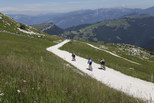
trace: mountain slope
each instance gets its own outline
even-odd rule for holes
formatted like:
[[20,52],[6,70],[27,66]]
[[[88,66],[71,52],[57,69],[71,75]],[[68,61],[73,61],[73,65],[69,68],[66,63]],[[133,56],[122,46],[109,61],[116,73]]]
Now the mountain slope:
[[19,34],[31,34],[32,36],[32,34],[36,36],[44,35],[42,32],[38,31],[38,30],[26,25],[19,23],[8,17],[0,13],[0,31],[3,32],[8,32],[13,33],[18,35]]
[[33,27],[43,32],[50,34],[59,35],[63,33],[65,31],[54,24],[52,23],[43,23],[45,24],[41,24],[33,25]]
[[[101,22],[88,26],[77,31],[65,32],[64,35],[65,33],[67,37],[72,37],[74,38],[88,40],[97,42],[95,41],[97,41],[109,43],[123,43],[135,45],[140,46],[146,48],[147,46],[151,48],[153,48],[153,44],[150,44],[149,46],[149,42],[153,42],[154,40],[154,24],[153,26],[154,17],[147,15],[134,15],[132,16],[127,16],[119,19],[109,20]],[[70,34],[72,35],[67,35]]]
[[[24,25],[16,25],[20,24],[5,16],[2,13],[0,17],[3,24],[1,24],[0,37],[0,79],[0,94],[0,102],[5,103],[35,103],[33,102],[40,103],[59,103],[63,102],[70,103],[82,103],[80,102],[88,103],[93,102],[91,103],[107,102],[136,103],[136,101],[140,103],[144,103],[144,101],[134,98],[123,93],[108,87],[105,85],[89,77],[80,71],[79,71],[74,67],[58,57],[53,54],[46,51],[46,48],[50,46],[55,45],[64,39],[56,36],[49,36],[44,34],[44,36],[40,37],[33,33],[38,33],[40,32],[28,26]],[[8,22],[11,26],[7,25]]]
[[83,25],[79,25],[75,26],[65,29],[65,31],[77,31],[81,29],[91,25],[92,24],[81,24]]

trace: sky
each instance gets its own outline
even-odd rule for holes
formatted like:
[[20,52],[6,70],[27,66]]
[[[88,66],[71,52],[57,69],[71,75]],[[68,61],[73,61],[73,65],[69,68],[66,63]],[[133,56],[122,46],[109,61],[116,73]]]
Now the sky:
[[0,0],[0,12],[12,14],[25,14],[34,15],[38,14],[55,13],[61,13],[73,11],[77,10],[90,9],[107,8],[116,8],[120,7],[133,8],[147,8],[153,6],[154,6],[154,0]]

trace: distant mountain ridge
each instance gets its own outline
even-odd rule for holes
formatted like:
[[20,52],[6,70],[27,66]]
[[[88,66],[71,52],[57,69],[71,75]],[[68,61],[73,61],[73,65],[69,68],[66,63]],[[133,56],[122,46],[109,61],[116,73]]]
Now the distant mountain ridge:
[[32,16],[20,14],[8,14],[8,16],[19,22],[21,22],[21,23],[29,25],[40,24],[44,23],[52,19],[53,17],[61,15],[59,14],[47,14],[35,16]]
[[83,24],[89,24],[94,23],[105,20],[121,18],[121,17],[132,14],[146,14],[153,15],[154,17],[154,7],[149,7],[151,8],[144,9],[140,9],[122,8],[104,8],[93,10],[83,10],[75,11],[67,13],[57,14],[47,14],[35,16],[17,15],[8,15],[11,17],[15,19],[15,20],[25,24],[32,25],[36,24],[49,23],[51,22],[64,29]]
[[95,23],[99,21],[110,19],[113,19],[121,17],[135,12],[135,13],[141,10],[137,9],[133,9],[123,8],[115,8],[117,9],[113,8],[115,9],[100,9],[94,10],[78,11],[77,13],[73,12],[72,14],[72,12],[67,14],[64,16],[57,17],[52,19],[52,22],[59,26],[59,27],[64,28],[68,28],[74,26],[76,26],[82,24],[88,24]]
[[112,19],[116,18],[132,13],[141,11],[141,9],[136,9],[120,8],[113,8],[109,9],[104,9],[88,10],[81,10],[67,13],[59,14],[48,14],[35,16],[19,15],[21,14],[14,15],[8,14],[12,19],[13,17],[16,21],[29,25],[40,24],[45,23],[52,22],[58,26],[62,28],[68,28],[74,26],[76,26],[82,24],[86,24],[93,23],[104,20],[108,19]]
[[152,16],[154,16],[154,6],[149,8],[148,8],[141,11],[138,13],[144,14],[148,14]]

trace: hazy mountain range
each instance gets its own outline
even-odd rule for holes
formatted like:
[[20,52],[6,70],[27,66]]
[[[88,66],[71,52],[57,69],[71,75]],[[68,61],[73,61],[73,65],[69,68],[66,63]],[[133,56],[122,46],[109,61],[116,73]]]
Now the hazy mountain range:
[[106,9],[104,8],[93,10],[83,10],[66,13],[60,14],[50,14],[34,16],[18,15],[11,15],[7,14],[11,17],[15,19],[15,20],[25,24],[31,25],[45,23],[49,23],[51,22],[64,29],[67,28],[74,26],[76,26],[82,24],[88,24],[95,23],[101,21],[110,19],[114,19],[122,17],[127,15],[139,13],[137,14],[145,14],[154,15],[154,7],[149,7],[151,8],[143,9],[139,9],[121,8],[110,8]]

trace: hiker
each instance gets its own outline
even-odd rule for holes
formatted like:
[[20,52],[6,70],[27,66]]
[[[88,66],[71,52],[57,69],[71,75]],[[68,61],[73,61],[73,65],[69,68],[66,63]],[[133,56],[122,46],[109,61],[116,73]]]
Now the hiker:
[[73,54],[72,52],[72,61],[76,61],[75,56],[74,52]]
[[92,61],[89,57],[88,61],[89,67],[88,69],[92,71]]
[[100,69],[104,69],[105,71],[105,60],[104,59],[100,59],[100,67],[101,65]]

